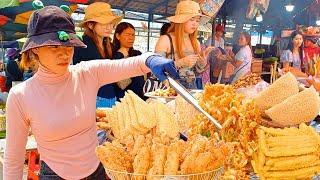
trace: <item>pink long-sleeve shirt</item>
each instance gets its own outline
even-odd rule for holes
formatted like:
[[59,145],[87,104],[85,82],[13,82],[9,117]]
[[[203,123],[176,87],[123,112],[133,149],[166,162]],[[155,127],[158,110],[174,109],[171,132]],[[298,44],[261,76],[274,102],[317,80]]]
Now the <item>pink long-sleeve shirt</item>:
[[41,66],[36,74],[30,79],[12,88],[7,101],[7,139],[4,162],[4,180],[11,180],[22,179],[24,158],[25,158],[25,147],[30,126],[36,140],[41,160],[47,163],[49,167],[61,177],[65,179],[79,179],[87,177],[97,169],[99,162],[95,154],[95,148],[98,144],[96,133],[95,113],[97,92],[100,86],[132,77],[141,75],[150,71],[145,65],[145,61],[151,54],[147,53],[140,56],[129,58],[125,60],[115,61],[100,60],[88,61],[69,67],[67,73],[58,76],[47,71]]

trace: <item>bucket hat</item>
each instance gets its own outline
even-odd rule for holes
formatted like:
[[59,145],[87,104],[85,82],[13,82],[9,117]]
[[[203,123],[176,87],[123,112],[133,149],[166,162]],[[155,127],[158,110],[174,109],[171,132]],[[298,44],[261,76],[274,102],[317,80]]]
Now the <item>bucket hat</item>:
[[116,24],[120,22],[123,18],[123,16],[118,16],[114,15],[109,4],[104,2],[97,2],[90,4],[85,10],[85,14],[84,21],[78,25],[81,27],[83,27],[86,23],[91,21],[96,22],[103,24],[106,24],[111,23]]
[[76,34],[74,24],[69,14],[60,8],[56,6],[47,6],[39,10],[34,11],[29,21],[27,30],[28,34],[26,42],[25,42],[21,52],[24,52],[30,49],[45,46],[55,45],[60,46],[86,47],[86,45],[80,40]]
[[210,17],[203,14],[200,8],[200,6],[197,2],[189,0],[184,0],[186,1],[180,1],[177,5],[175,13],[175,15],[167,18],[170,22],[177,23],[184,23],[194,17],[199,16],[201,17],[201,23],[204,23],[210,20]]

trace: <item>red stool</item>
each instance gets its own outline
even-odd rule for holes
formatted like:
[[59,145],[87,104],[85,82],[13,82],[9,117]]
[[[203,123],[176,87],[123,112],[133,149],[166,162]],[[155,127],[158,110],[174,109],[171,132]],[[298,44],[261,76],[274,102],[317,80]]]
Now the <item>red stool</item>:
[[39,180],[38,173],[40,169],[39,160],[39,152],[38,154],[37,150],[33,150],[29,152],[28,159],[28,174],[27,179],[30,180]]

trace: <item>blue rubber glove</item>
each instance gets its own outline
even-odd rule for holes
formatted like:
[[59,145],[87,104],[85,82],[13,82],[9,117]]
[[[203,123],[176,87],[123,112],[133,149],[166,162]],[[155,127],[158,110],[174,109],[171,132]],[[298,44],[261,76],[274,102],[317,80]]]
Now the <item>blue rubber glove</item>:
[[146,66],[150,68],[151,72],[161,81],[163,81],[167,79],[167,77],[166,73],[168,73],[171,77],[175,79],[180,79],[179,74],[177,70],[174,65],[173,61],[171,60],[158,55],[154,55],[149,57],[148,57],[146,61]]

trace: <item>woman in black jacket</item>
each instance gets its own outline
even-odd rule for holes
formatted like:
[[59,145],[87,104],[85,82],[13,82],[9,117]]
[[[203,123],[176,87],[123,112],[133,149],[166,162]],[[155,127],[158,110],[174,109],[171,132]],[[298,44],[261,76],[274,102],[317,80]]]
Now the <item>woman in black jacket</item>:
[[[133,49],[133,45],[135,40],[135,29],[133,25],[129,23],[125,22],[121,22],[123,23],[118,24],[115,30],[113,41],[114,48],[113,55],[113,59],[121,59],[129,57],[137,56],[141,54],[141,52]],[[118,82],[115,88],[115,90],[117,98],[122,98],[127,90],[132,90],[135,94],[139,95],[142,99],[145,99],[143,92],[143,87],[145,82],[144,77],[145,76],[137,76],[139,77],[134,77],[129,79]]]
[[[82,61],[94,60],[103,59],[112,59],[112,45],[111,41],[110,36],[114,27],[122,18],[121,16],[116,16],[111,12],[111,7],[108,3],[100,2],[95,3],[91,4],[86,8],[84,21],[79,25],[85,29],[83,38],[83,42],[87,45],[87,49],[79,48],[75,48],[73,60],[73,64],[76,64]],[[97,96],[97,101],[96,103],[97,107],[112,107],[117,99],[116,97],[115,88],[116,84],[113,83],[102,86],[99,90]]]

